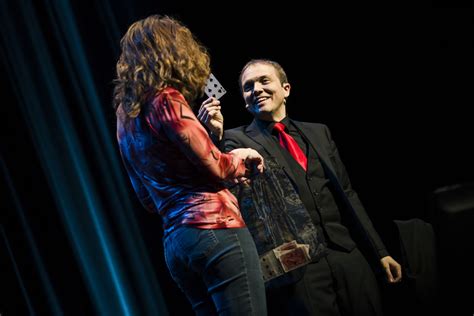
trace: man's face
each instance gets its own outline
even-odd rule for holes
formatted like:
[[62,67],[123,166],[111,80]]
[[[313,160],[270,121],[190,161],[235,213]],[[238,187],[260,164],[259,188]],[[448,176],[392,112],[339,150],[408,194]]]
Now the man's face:
[[279,121],[286,116],[285,98],[289,96],[290,88],[289,83],[281,83],[278,77],[276,69],[272,65],[261,63],[250,65],[242,75],[242,89],[243,97],[246,103],[247,110],[260,119],[270,121]]

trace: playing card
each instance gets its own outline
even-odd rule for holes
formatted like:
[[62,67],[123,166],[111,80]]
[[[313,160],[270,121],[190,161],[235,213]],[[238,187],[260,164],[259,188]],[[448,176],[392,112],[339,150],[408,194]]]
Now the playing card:
[[296,248],[298,245],[296,241],[294,239],[293,241],[283,244],[273,250],[273,253],[274,251],[276,257],[278,258],[284,253],[289,250]]
[[220,99],[226,92],[226,91],[212,73],[211,74],[208,80],[205,88],[205,92],[208,97],[213,97],[217,99]]
[[264,281],[267,281],[277,277],[285,273],[282,266],[280,262],[276,257],[275,259],[275,255],[273,251],[270,251],[259,257]]
[[281,255],[278,259],[279,259],[282,265],[284,271],[287,272],[295,269],[309,263],[311,260],[309,256],[306,252],[304,248],[300,246],[297,247],[297,248],[287,251]]
[[281,251],[283,251],[290,250],[296,248],[299,244],[295,241],[297,240],[293,240],[291,241],[286,243],[276,248],[277,249]]
[[292,240],[277,247],[260,256],[260,261],[263,277],[265,282],[280,276],[285,273],[303,266],[311,262],[311,258],[309,254],[309,244],[300,244],[295,241],[297,240]]

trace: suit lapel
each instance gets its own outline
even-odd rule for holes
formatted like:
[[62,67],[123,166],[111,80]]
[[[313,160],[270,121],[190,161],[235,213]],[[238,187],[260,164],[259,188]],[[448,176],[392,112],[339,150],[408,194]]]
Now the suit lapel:
[[272,140],[272,135],[265,129],[260,127],[255,119],[254,119],[250,125],[246,128],[245,132],[247,135],[249,137],[264,148],[267,154],[275,159],[279,165],[283,167],[284,170],[293,181],[295,181],[295,177],[291,171],[291,167],[287,163],[278,144]]
[[329,153],[324,146],[322,146],[316,141],[317,137],[311,137],[315,134],[313,130],[304,124],[296,121],[292,121],[298,129],[303,137],[316,153],[324,166],[330,170],[334,174],[336,174],[334,167],[331,162]]

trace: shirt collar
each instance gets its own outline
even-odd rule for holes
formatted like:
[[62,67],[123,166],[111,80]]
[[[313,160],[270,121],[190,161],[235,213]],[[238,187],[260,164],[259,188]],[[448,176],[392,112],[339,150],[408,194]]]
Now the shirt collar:
[[[271,135],[276,122],[270,121],[265,121],[257,119],[257,123],[262,129],[266,129]],[[280,121],[282,123],[287,127],[288,131],[292,130],[294,129],[292,125],[291,120],[287,115],[285,118]]]

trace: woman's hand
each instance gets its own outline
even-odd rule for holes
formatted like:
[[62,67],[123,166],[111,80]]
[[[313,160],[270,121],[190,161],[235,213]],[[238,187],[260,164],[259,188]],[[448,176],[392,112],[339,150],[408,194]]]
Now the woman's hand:
[[197,116],[200,121],[208,127],[212,134],[216,135],[220,141],[222,139],[224,130],[223,128],[224,120],[221,110],[220,101],[214,98],[207,98],[201,105]]
[[238,178],[238,182],[248,182],[249,178],[250,177],[260,173],[263,173],[264,169],[264,159],[256,150],[249,148],[238,148],[229,152],[237,157],[245,161],[246,168],[246,172],[245,176]]

